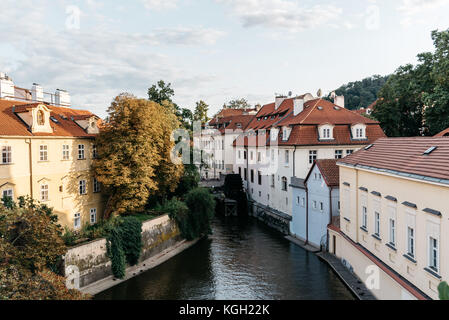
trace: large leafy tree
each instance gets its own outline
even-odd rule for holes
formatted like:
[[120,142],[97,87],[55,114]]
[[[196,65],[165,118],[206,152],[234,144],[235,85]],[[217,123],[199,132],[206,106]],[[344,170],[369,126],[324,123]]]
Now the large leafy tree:
[[104,127],[97,138],[98,159],[94,160],[93,167],[97,178],[104,186],[109,198],[105,214],[106,218],[113,214],[120,214],[137,212],[142,211],[150,195],[168,191],[174,191],[182,174],[183,166],[172,163],[170,156],[170,152],[175,143],[171,139],[172,132],[179,127],[179,123],[174,113],[168,112],[160,104],[143,99],[139,99],[127,94],[123,94],[115,98],[108,110],[109,115],[104,123]]
[[[387,82],[388,76],[373,75],[375,76],[366,78],[360,81],[351,82],[347,84],[343,85],[335,91],[337,95],[345,95],[345,107],[351,110],[354,110],[367,107],[375,101],[376,101],[378,93],[382,86]],[[326,99],[331,100],[329,95]]]
[[30,198],[21,198],[18,205],[8,202],[7,206],[0,204],[0,299],[27,300],[33,299],[46,300],[60,300],[65,299],[70,300],[88,298],[77,291],[65,288],[65,278],[58,274],[62,256],[67,251],[61,237],[62,230],[57,221],[57,217],[50,208],[44,205],[37,204]]
[[251,106],[246,99],[242,98],[240,99],[236,99],[229,101],[226,105],[225,103],[224,108],[239,109],[247,109],[251,108]]
[[209,105],[208,105],[202,100],[198,101],[200,102],[196,102],[196,106],[195,110],[193,114],[193,119],[196,121],[201,121],[202,124],[204,124],[209,121],[208,115]]
[[449,30],[444,31],[432,31],[432,37],[436,49],[434,53],[422,53],[418,55],[418,62],[417,66],[409,65],[400,67],[389,79],[379,93],[379,100],[373,114],[375,118],[379,120],[386,134],[390,136],[414,136],[422,134],[433,135],[449,127]]

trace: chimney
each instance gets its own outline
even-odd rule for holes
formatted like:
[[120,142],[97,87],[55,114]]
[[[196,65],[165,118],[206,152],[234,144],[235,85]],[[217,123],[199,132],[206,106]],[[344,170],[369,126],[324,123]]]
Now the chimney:
[[59,89],[57,89],[55,95],[55,104],[58,106],[66,107],[70,107],[71,103],[71,99],[69,94],[67,91]]
[[0,98],[5,99],[13,99],[15,94],[15,89],[13,81],[4,73],[0,71]]
[[294,116],[296,116],[304,110],[304,105],[305,101],[303,97],[296,97],[294,100]]
[[345,108],[345,98],[342,94],[342,96],[335,96],[334,100],[334,104],[342,108]]
[[276,111],[283,102],[286,98],[285,96],[276,96],[275,99],[275,109]]
[[43,102],[44,100],[44,96],[43,89],[39,84],[33,83],[32,90],[31,88],[32,96],[32,100],[34,101]]

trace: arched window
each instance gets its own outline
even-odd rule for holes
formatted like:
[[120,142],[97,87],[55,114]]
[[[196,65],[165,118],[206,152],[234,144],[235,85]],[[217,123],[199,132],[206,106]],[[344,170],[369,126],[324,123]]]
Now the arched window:
[[286,177],[282,177],[282,189],[283,191],[287,191],[287,179]]
[[37,114],[37,121],[38,125],[42,125],[41,126],[45,124],[44,113],[42,110],[39,110]]

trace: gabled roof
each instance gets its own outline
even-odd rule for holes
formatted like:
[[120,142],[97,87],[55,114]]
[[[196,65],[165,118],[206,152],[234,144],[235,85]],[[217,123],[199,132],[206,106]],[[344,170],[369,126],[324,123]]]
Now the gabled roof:
[[338,186],[339,186],[339,168],[337,165],[337,159],[318,159],[320,160],[316,160],[309,172],[305,180],[306,184],[311,174],[315,167],[318,167],[319,171],[320,171],[327,186],[331,187]]
[[[74,137],[93,137],[96,135],[89,134],[70,118],[73,117],[90,117],[95,115],[88,111],[62,107],[58,107],[42,103],[29,103],[18,101],[0,99],[0,136],[51,136]],[[45,105],[50,110],[50,114],[57,122],[50,120],[53,133],[31,133],[26,123],[21,120],[17,113],[26,112],[36,107],[41,104]]]
[[[425,181],[449,184],[449,139],[444,137],[413,137],[411,138],[383,138],[379,139],[369,148],[364,148],[345,158],[339,161],[339,164],[359,167]],[[433,151],[426,155],[424,154],[432,147],[437,147]]]
[[438,134],[434,136],[437,137],[449,137],[449,128],[445,130],[444,130]]

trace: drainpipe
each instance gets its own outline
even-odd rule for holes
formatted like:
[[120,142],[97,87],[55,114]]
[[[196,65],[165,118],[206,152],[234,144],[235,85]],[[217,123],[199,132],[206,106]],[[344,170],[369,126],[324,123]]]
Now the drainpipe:
[[297,146],[294,147],[293,158],[293,177],[296,177],[295,172],[296,171],[295,168],[295,156],[297,148]]
[[30,197],[33,198],[33,176],[32,159],[32,141],[31,139],[27,139],[25,142],[28,144],[29,148],[29,167],[30,185]]
[[307,185],[305,185],[306,197],[306,238],[305,245],[309,244],[308,243],[309,233],[309,202],[308,189]]
[[[332,194],[333,188],[331,185],[329,188],[329,200],[330,208],[329,221],[329,225],[332,224],[333,216],[333,211]],[[327,227],[326,231],[327,229],[326,239],[327,237],[326,246],[326,250],[328,253],[329,249],[329,232]]]

